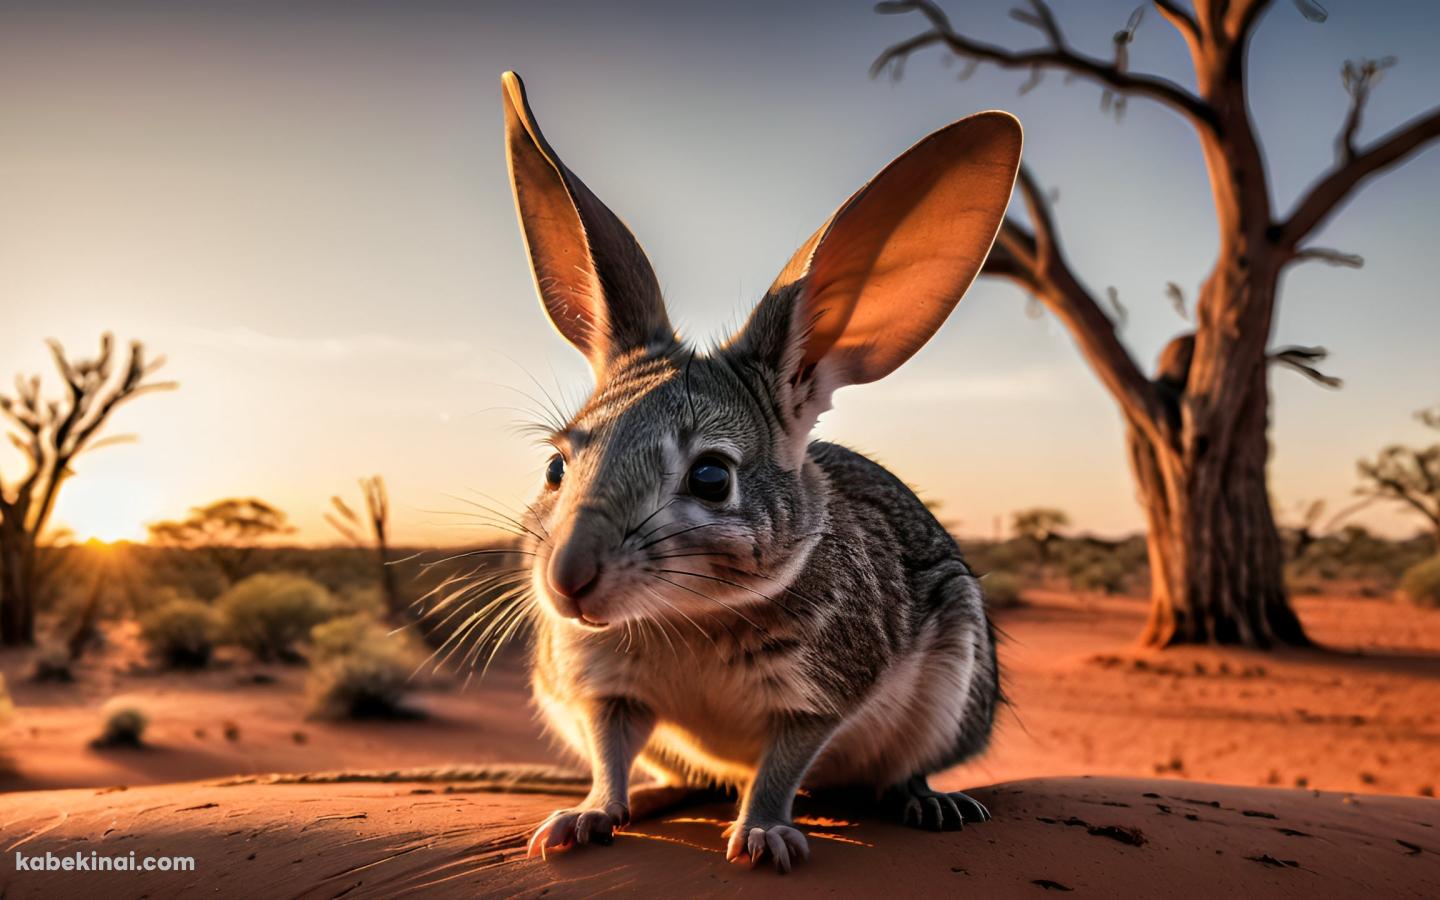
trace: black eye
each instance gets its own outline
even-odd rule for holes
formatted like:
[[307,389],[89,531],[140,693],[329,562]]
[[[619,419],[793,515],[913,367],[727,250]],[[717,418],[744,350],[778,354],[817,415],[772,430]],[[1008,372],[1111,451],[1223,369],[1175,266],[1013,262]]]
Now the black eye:
[[690,469],[687,479],[687,489],[690,494],[702,500],[713,502],[721,502],[728,496],[731,478],[729,467],[723,460],[710,456],[698,458]]
[[562,455],[557,453],[550,459],[545,472],[545,478],[548,489],[554,490],[559,487],[563,479],[565,471],[565,461]]

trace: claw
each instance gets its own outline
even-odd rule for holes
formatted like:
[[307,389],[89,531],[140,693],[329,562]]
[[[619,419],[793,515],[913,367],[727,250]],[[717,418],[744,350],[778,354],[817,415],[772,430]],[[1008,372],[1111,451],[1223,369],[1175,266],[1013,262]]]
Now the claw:
[[987,808],[975,799],[961,792],[943,792],[930,789],[922,776],[918,776],[895,788],[904,802],[901,808],[901,819],[904,824],[914,827],[935,830],[962,830],[967,822],[975,823],[989,821],[992,817]]
[[612,843],[614,831],[618,824],[628,818],[627,811],[622,804],[612,803],[601,809],[560,810],[550,815],[536,830],[527,845],[527,858],[539,857],[548,859],[548,852],[553,849],[564,849],[572,846],[591,844],[608,845]]
[[940,825],[940,830],[963,830],[964,824],[964,817],[959,807],[953,797],[947,794],[940,794],[937,799],[941,808],[942,818]]
[[749,866],[755,869],[768,855],[773,862],[777,871],[782,874],[790,872],[796,862],[808,860],[810,852],[804,833],[788,825],[778,824],[765,826],[755,825],[741,825],[737,823],[727,830],[730,834],[727,852],[727,860],[732,862],[747,856]]

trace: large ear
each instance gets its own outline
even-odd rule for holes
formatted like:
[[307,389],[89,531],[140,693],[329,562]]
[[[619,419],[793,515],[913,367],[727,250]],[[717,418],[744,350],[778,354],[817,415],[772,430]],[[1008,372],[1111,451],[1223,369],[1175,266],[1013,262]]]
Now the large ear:
[[792,405],[805,432],[828,404],[830,392],[841,386],[875,381],[899,367],[937,331],[981,269],[1003,219],[1017,173],[1023,133],[1015,116],[992,110],[967,117],[929,135],[891,163],[861,189],[793,256],[732,346],[775,366],[783,382],[795,390]]
[[628,228],[564,165],[544,137],[527,102],[523,83],[513,71],[501,75],[508,165],[521,229],[530,258],[537,290],[551,320],[564,337],[588,358],[599,382],[609,360],[628,351],[673,342],[674,332],[667,317],[656,276],[645,254]]

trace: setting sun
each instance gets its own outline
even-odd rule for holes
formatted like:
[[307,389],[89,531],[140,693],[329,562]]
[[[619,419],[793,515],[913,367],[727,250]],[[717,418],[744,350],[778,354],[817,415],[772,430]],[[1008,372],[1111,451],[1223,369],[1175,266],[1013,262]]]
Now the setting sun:
[[122,541],[143,542],[146,538],[145,522],[159,517],[158,499],[138,484],[121,481],[90,481],[76,479],[60,497],[56,514],[57,527],[71,529],[76,542],[95,540],[107,543]]

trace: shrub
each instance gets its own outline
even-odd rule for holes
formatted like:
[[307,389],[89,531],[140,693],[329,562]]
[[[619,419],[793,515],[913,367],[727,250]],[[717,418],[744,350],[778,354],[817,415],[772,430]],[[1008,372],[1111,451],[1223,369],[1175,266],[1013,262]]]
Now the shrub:
[[220,628],[219,617],[208,604],[192,598],[174,597],[141,616],[140,621],[141,636],[156,656],[166,665],[179,668],[203,667],[209,662]]
[[134,707],[124,706],[116,706],[107,713],[104,728],[101,734],[91,742],[97,748],[130,747],[137,748],[143,746],[143,734],[148,724],[148,719],[143,712]]
[[318,626],[312,631],[311,670],[308,687],[312,714],[322,718],[394,717],[407,714],[402,702],[408,690],[410,677],[417,662],[417,653],[405,636],[389,634],[385,628],[367,616],[357,615],[337,619]]
[[387,605],[383,592],[377,585],[350,585],[336,592],[337,609],[342,615],[365,614],[378,619],[385,614]]
[[30,679],[35,682],[68,683],[75,681],[69,650],[62,644],[57,642],[48,642],[41,645],[34,656],[30,673]]
[[1004,609],[1021,605],[1023,588],[1021,580],[1016,576],[1002,572],[991,572],[982,578],[981,583],[987,604],[990,609]]
[[1073,589],[1080,592],[1099,593],[1110,595],[1123,593],[1128,573],[1117,558],[1113,556],[1097,554],[1087,559],[1079,560],[1068,568],[1067,575]]
[[1405,572],[1401,580],[1400,587],[1401,594],[1410,602],[1418,606],[1440,608],[1440,556],[1436,556],[1412,567]]
[[241,646],[263,662],[276,659],[291,661],[298,659],[295,646],[306,639],[314,626],[330,618],[334,610],[334,600],[322,585],[302,576],[284,573],[253,575],[237,583],[217,600],[226,639]]

